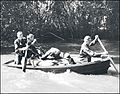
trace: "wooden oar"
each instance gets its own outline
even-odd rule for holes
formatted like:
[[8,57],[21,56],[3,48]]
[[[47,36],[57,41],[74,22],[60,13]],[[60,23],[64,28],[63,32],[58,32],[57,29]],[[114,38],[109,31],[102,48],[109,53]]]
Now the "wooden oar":
[[25,55],[22,59],[22,68],[23,72],[26,72],[26,68],[27,58],[27,54],[28,50],[25,50]]
[[[27,58],[28,50],[29,49],[25,50],[25,55],[22,59],[22,68],[23,72],[26,72],[26,68]],[[30,46],[29,44],[28,49]]]
[[[110,56],[108,55],[109,60],[110,58],[111,63],[115,69],[117,73],[119,73],[116,67],[115,66],[114,62]],[[98,37],[98,41],[105,52],[107,51],[104,46],[100,39]]]
[[2,64],[5,65],[3,64],[8,64],[15,61],[13,60],[15,59],[8,61]]

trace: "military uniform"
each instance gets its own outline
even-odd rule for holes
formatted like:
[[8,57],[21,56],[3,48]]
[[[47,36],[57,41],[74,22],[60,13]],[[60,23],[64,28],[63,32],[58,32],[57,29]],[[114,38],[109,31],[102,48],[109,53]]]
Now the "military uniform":
[[27,41],[25,37],[22,38],[24,39],[19,40],[21,39],[17,39],[14,41],[15,49],[15,54],[16,52],[15,59],[15,63],[17,64],[21,64],[22,57],[25,55],[25,51],[21,51],[17,49],[21,48],[26,47],[26,43]]
[[34,45],[32,45],[30,44],[34,41],[27,40],[27,44],[29,47],[28,51],[27,58],[35,59],[36,57],[39,58],[39,54],[37,50]]

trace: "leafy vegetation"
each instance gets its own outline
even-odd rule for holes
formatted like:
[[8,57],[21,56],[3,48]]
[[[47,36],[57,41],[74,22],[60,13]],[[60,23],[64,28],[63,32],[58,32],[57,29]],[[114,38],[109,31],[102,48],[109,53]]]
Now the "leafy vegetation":
[[0,17],[1,23],[1,40],[3,41],[7,41],[13,43],[16,37],[16,33],[19,31],[23,31],[23,32],[25,36],[29,33],[33,33],[40,43],[41,42],[50,41],[57,40],[55,41],[62,40],[67,40],[82,39],[85,35],[89,35],[94,36],[95,34],[99,34],[101,38],[108,39],[118,39],[119,35],[119,1],[108,1],[104,0],[96,1],[94,0],[88,1],[71,0],[63,1],[47,0],[43,1],[40,0],[36,1],[1,1],[1,19]]

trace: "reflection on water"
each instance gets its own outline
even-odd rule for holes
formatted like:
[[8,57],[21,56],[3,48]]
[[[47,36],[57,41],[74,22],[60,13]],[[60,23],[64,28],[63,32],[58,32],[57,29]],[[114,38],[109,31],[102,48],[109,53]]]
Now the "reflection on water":
[[[1,91],[4,93],[31,93],[54,92],[54,93],[58,92],[62,93],[63,92],[73,93],[71,92],[86,93],[106,93],[104,92],[111,93],[118,93],[119,91],[119,86],[118,88],[119,82],[119,78],[114,76],[109,73],[110,74],[100,75],[85,75],[79,74],[72,72],[67,71],[64,73],[57,74],[51,73],[46,73],[42,71],[38,70],[26,70],[26,73],[23,73],[21,69],[12,68],[1,65],[1,86],[2,84]],[[48,49],[53,46],[56,47],[65,52],[75,53],[75,54],[79,53],[80,46],[82,42],[78,43],[63,43],[43,44],[44,48]],[[118,42],[113,42],[103,41],[103,43],[105,46],[105,47],[113,57],[113,59],[117,66],[118,68],[119,58],[119,46]],[[14,58],[14,55],[7,54],[9,55],[2,55],[1,60],[1,64]],[[102,51],[103,51],[99,45],[98,43],[93,50]],[[111,68],[111,71],[115,71],[115,70]],[[12,52],[12,47],[11,50],[8,52]],[[6,49],[2,52],[7,51],[7,49]]]

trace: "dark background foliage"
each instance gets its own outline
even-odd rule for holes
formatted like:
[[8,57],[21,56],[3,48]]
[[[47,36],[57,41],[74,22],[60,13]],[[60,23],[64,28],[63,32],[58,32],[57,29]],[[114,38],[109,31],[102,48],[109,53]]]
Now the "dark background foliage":
[[93,0],[89,1],[71,0],[65,1],[57,1],[53,0],[49,1],[50,0],[40,1],[14,1],[10,0],[12,1],[1,1],[1,19],[0,17],[1,24],[1,40],[4,41],[11,43],[16,39],[16,33],[19,31],[23,31],[23,32],[25,36],[30,33],[33,33],[40,43],[41,42],[62,41],[68,40],[67,41],[78,39],[83,39],[84,35],[89,35],[94,36],[95,34],[99,34],[101,38],[110,40],[110,39],[114,40],[118,40],[119,36],[119,1],[111,1],[103,0],[97,1]]

